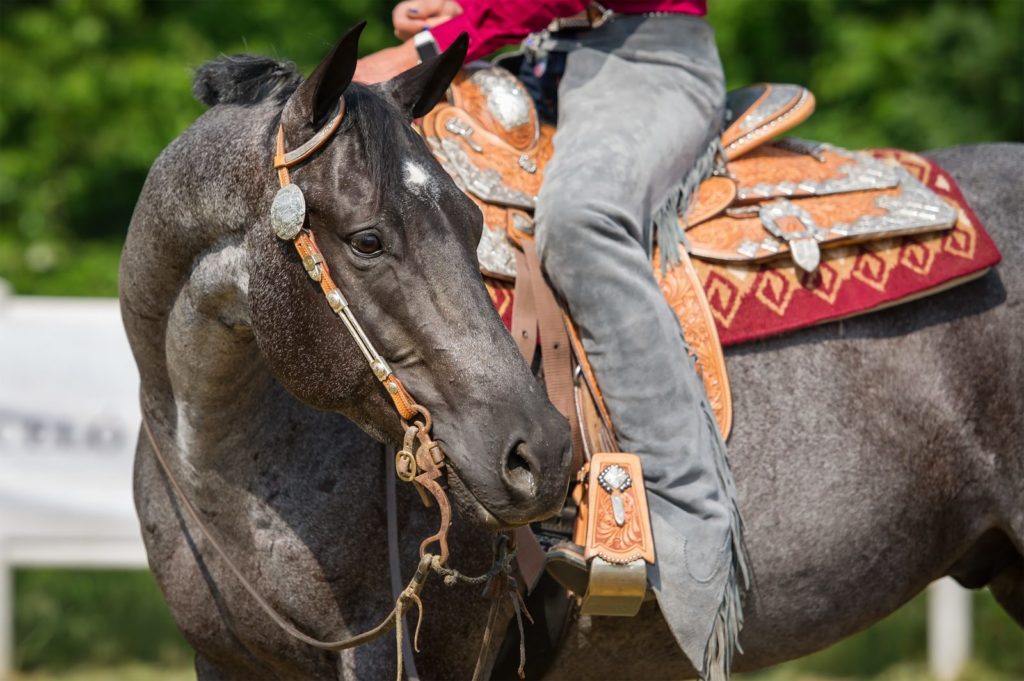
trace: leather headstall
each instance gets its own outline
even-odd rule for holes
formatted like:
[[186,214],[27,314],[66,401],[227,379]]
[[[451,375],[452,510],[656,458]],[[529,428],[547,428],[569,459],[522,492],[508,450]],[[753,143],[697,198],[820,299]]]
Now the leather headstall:
[[383,384],[401,418],[407,421],[420,414],[421,410],[386,361],[375,348],[355,317],[346,298],[331,278],[329,267],[317,245],[312,231],[305,227],[306,209],[304,196],[300,188],[291,182],[289,169],[303,162],[330,140],[340,125],[345,113],[344,97],[339,100],[336,114],[319,130],[303,144],[289,152],[285,152],[283,126],[278,127],[275,156],[273,160],[280,186],[271,206],[271,223],[276,236],[285,241],[292,241],[309,277],[318,284],[330,308],[341,320],[361,351],[375,377]]

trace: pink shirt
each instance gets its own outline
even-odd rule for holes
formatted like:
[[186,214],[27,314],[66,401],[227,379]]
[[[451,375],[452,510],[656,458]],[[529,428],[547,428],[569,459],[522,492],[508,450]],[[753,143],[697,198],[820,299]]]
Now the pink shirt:
[[[530,33],[542,30],[554,19],[571,16],[584,10],[590,4],[589,0],[457,0],[463,9],[463,13],[431,29],[431,33],[442,50],[447,48],[462,32],[466,32],[470,38],[467,61],[483,57],[503,46],[518,42]],[[706,15],[706,0],[608,0],[601,5],[621,14],[638,14],[650,12],[664,12],[702,16]]]

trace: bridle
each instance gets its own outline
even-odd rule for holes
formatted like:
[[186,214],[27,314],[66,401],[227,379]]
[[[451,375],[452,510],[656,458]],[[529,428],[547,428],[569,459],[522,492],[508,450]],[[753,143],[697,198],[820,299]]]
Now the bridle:
[[441,515],[441,524],[437,533],[421,543],[420,554],[425,555],[427,546],[437,541],[439,547],[439,559],[442,566],[448,559],[447,534],[451,516],[450,504],[444,491],[437,482],[445,463],[445,455],[440,445],[430,437],[432,422],[429,410],[415,402],[404,385],[375,347],[355,317],[346,298],[331,277],[330,269],[317,244],[313,232],[305,227],[306,210],[304,196],[300,188],[291,182],[289,169],[303,162],[328,142],[339,127],[345,112],[345,99],[340,97],[336,112],[326,124],[307,141],[290,152],[285,152],[283,124],[278,127],[273,163],[280,186],[271,206],[271,225],[279,239],[292,242],[310,279],[318,284],[328,305],[341,321],[355,342],[377,380],[384,386],[405,428],[403,446],[396,456],[396,473],[401,480],[415,483],[426,506],[431,502],[423,490],[429,491],[438,505]]
[[[419,563],[413,576],[402,589],[397,544],[397,505],[393,478],[388,482],[387,499],[389,565],[395,606],[380,624],[361,634],[335,641],[318,640],[299,630],[259,594],[204,523],[196,509],[175,478],[150,425],[144,403],[142,407],[142,428],[175,496],[212,547],[249,594],[274,623],[291,637],[318,649],[336,651],[353,648],[379,638],[394,628],[396,632],[397,680],[402,681],[404,649],[407,653],[410,679],[417,678],[411,652],[403,639],[403,616],[412,603],[420,611],[413,646],[415,650],[423,611],[419,595],[431,571],[441,575],[446,585],[488,583],[492,597],[507,589],[520,631],[520,676],[525,662],[522,616],[525,608],[511,573],[515,553],[512,539],[499,534],[493,567],[485,574],[472,578],[446,566],[449,555],[447,537],[452,510],[446,493],[439,483],[445,464],[445,454],[440,444],[431,437],[432,421],[429,410],[418,405],[359,324],[347,300],[335,282],[311,230],[306,227],[306,207],[302,190],[291,182],[289,170],[309,158],[334,136],[345,114],[345,99],[342,95],[330,120],[305,142],[291,151],[285,151],[283,125],[278,126],[273,164],[280,186],[269,211],[273,230],[279,239],[292,242],[310,279],[317,283],[330,309],[340,319],[367,362],[375,378],[383,385],[401,420],[404,430],[403,445],[395,458],[395,474],[400,480],[413,483],[426,507],[436,503],[441,517],[438,531],[421,542]],[[493,598],[481,649],[474,672],[474,679],[484,677],[493,661],[491,640],[499,624],[499,598]],[[436,554],[427,551],[435,542],[438,546]]]

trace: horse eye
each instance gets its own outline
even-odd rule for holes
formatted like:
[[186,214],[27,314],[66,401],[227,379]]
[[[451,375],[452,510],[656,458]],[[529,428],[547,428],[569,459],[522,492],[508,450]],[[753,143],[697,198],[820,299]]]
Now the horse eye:
[[366,230],[356,234],[351,237],[350,242],[351,247],[358,253],[365,256],[377,255],[383,251],[383,246],[379,234],[371,230]]

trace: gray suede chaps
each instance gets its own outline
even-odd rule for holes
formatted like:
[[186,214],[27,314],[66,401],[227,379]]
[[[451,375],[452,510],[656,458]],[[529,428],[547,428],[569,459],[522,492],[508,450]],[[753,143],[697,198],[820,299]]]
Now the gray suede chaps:
[[649,257],[656,224],[668,205],[673,220],[685,179],[720,131],[724,105],[724,79],[712,29],[703,18],[672,15],[647,17],[619,17],[597,29],[542,40],[550,54],[534,52],[534,63],[564,51],[564,72],[557,86],[557,126],[554,155],[537,201],[536,241],[546,275],[577,323],[613,421],[621,449],[641,455],[656,544],[657,566],[649,570],[649,579],[663,613],[681,647],[705,678],[726,674],[742,617],[738,594],[747,578],[735,492],[722,441],[676,317],[660,293]]

